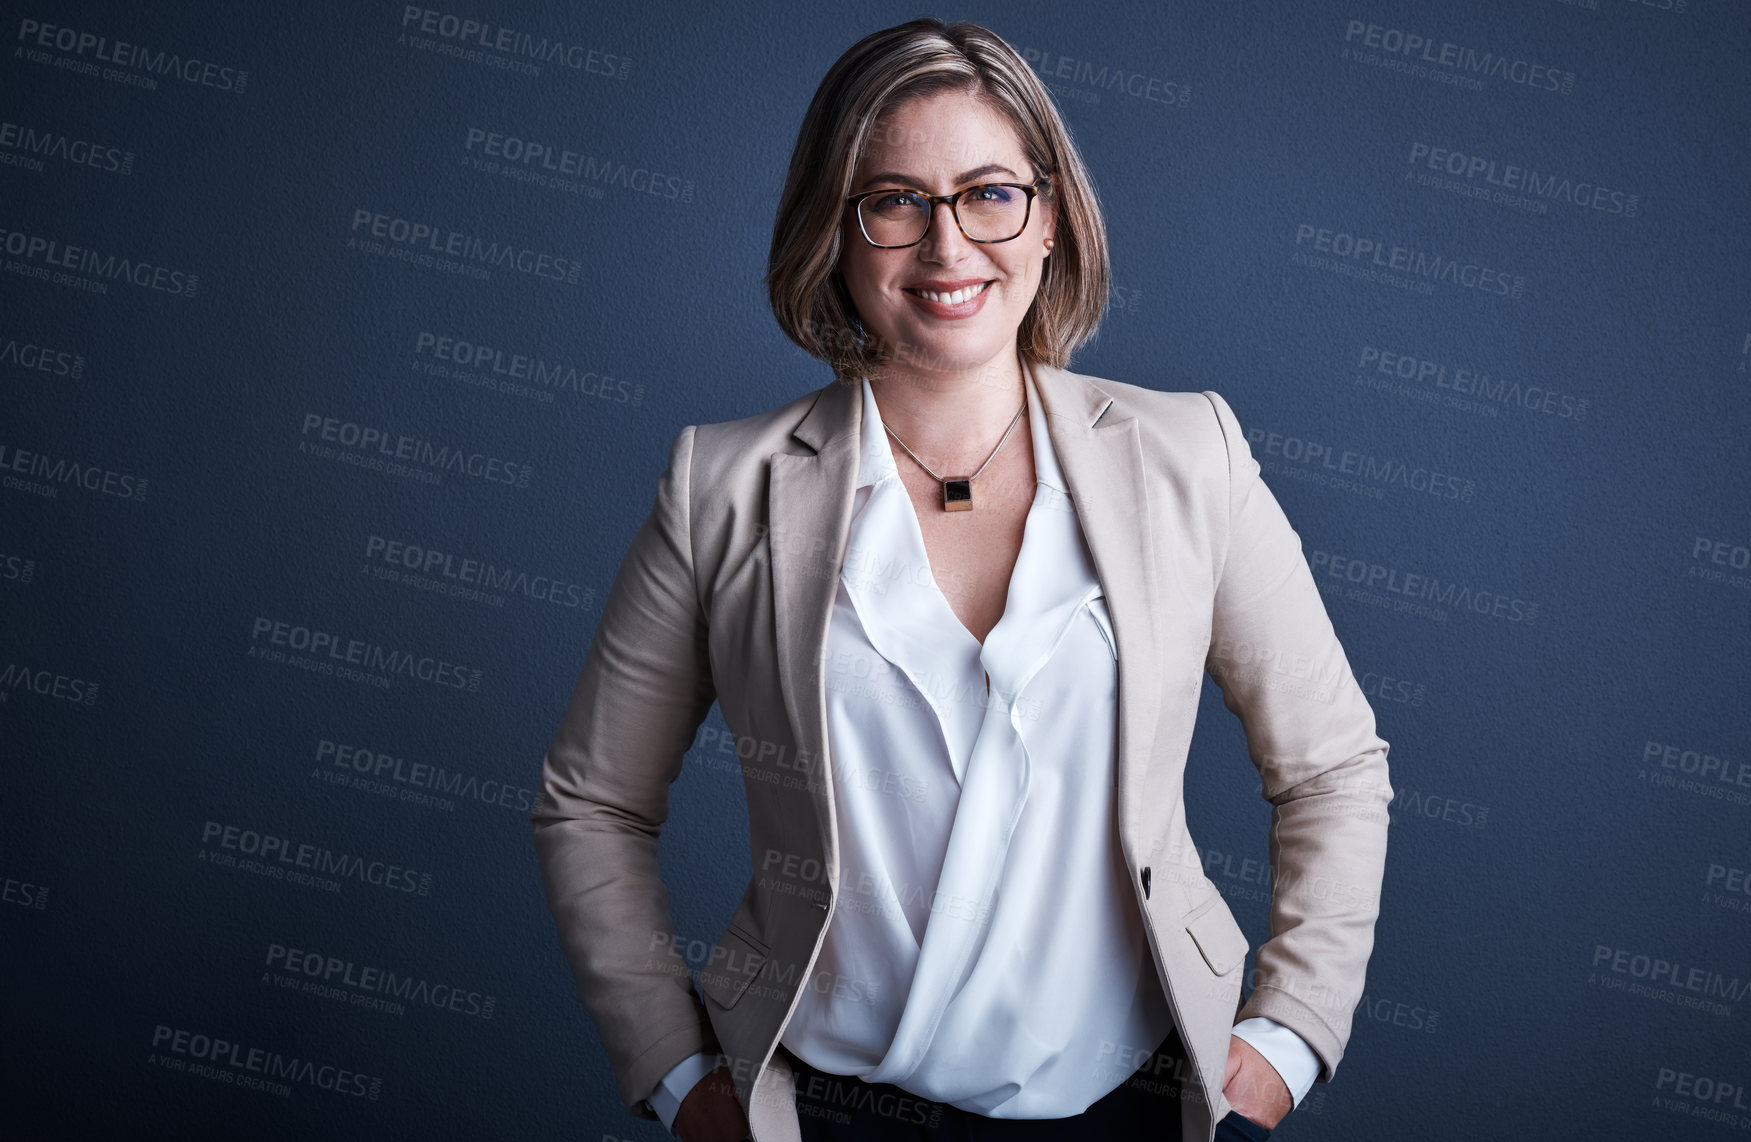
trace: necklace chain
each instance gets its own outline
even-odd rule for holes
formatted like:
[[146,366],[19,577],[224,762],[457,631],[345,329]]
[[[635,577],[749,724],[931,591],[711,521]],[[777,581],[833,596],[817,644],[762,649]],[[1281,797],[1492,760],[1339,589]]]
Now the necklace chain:
[[[1027,407],[1025,397],[1023,403],[995,448],[978,470],[970,476],[960,478],[970,482],[980,475],[995,457],[1007,441]],[[911,458],[930,475],[940,483],[946,483],[948,479],[937,474],[917,456],[884,421],[884,428]]]

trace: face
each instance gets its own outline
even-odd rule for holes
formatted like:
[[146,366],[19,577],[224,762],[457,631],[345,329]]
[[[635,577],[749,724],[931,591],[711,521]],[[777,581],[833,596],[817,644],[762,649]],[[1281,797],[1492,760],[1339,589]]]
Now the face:
[[[1014,354],[1018,329],[1037,293],[1055,224],[1054,206],[1041,194],[1033,199],[1025,230],[1016,238],[1002,242],[975,242],[965,237],[946,203],[935,206],[925,238],[914,246],[895,249],[873,248],[863,236],[854,208],[845,208],[839,268],[865,327],[899,350],[891,354],[905,373],[944,377],[978,371]],[[881,119],[853,178],[851,194],[886,188],[907,188],[932,194],[949,194],[978,183],[1031,183],[1039,173],[1029,163],[1017,133],[1004,114],[971,95],[957,92],[914,98],[890,109]],[[971,209],[963,199],[963,218],[971,218]]]

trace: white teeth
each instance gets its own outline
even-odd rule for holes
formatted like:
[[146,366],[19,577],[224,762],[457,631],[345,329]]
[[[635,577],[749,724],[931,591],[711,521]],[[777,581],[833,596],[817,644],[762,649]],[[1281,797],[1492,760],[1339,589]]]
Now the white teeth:
[[978,295],[988,286],[990,282],[984,282],[974,286],[964,287],[951,293],[940,293],[921,289],[913,291],[926,299],[945,304],[958,304]]

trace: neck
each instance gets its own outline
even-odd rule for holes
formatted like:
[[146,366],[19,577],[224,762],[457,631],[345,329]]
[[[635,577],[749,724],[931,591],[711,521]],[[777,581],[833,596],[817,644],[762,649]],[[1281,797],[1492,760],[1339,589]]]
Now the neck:
[[923,373],[900,368],[888,368],[868,378],[884,424],[934,470],[945,475],[970,473],[985,461],[1011,424],[1023,402],[1025,391],[1023,367],[1019,352],[1013,346],[984,365],[960,371]]

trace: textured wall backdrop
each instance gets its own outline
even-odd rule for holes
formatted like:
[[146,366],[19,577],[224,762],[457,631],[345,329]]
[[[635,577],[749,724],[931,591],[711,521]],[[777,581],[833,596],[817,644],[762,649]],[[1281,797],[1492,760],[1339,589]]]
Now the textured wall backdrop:
[[[776,331],[760,283],[777,195],[802,111],[825,68],[859,36],[918,14],[913,5],[447,4],[159,5],[34,0],[5,6],[0,118],[0,1066],[6,1127],[39,1137],[663,1138],[622,1109],[543,904],[527,819],[542,760],[617,567],[680,427],[758,413],[831,379]],[[1394,833],[1378,944],[1346,1062],[1278,1132],[1299,1139],[1732,1138],[1751,1130],[1751,448],[1750,6],[1738,0],[1317,3],[968,4],[939,14],[988,23],[1024,53],[1056,95],[1096,174],[1115,249],[1113,310],[1076,370],[1163,389],[1217,389],[1230,399],[1294,524],[1391,749]],[[736,752],[714,711],[688,758],[662,847],[679,931],[699,965],[750,874]],[[1187,794],[1204,863],[1255,943],[1265,936],[1267,814],[1239,730],[1207,686]]]

